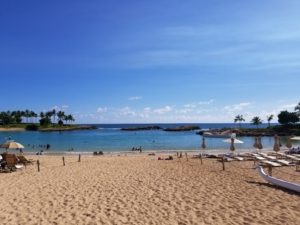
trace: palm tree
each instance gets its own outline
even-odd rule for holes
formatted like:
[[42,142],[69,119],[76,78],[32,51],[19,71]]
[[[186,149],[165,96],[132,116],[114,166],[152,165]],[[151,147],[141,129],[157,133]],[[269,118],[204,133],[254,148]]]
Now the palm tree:
[[24,115],[24,116],[26,119],[26,123],[28,123],[28,119],[30,116],[30,110],[26,109]]
[[241,122],[245,121],[245,118],[244,120],[243,115],[237,115],[234,120],[234,124],[235,123],[239,122],[239,128],[241,128]]
[[72,114],[68,114],[70,115],[66,115],[65,118],[66,124],[67,122],[68,121],[72,121],[70,122],[74,121],[75,121],[75,120]]
[[69,116],[69,120],[72,122],[76,121],[75,120],[75,119],[71,113]]
[[268,126],[270,129],[271,125],[271,121],[273,120],[274,116],[272,113],[271,115],[269,115],[267,116]]
[[56,110],[54,108],[52,111],[53,121],[53,123],[55,123],[56,117]]
[[59,122],[58,123],[62,125],[63,123],[64,118],[65,120],[65,113],[62,111],[58,111],[57,114],[57,118],[58,116]]
[[[36,113],[34,111],[30,111],[30,115],[29,113],[30,117],[31,118],[35,118],[36,116],[35,117]],[[32,123],[35,121],[31,120]]]
[[296,107],[295,108],[295,112],[296,110],[299,115],[300,113],[300,101]]
[[252,124],[257,126],[257,130],[259,126],[261,124],[262,124],[263,121],[257,116],[255,116],[251,121]]
[[50,118],[50,122],[51,122],[51,118],[53,114],[52,115],[52,111],[48,111],[47,113],[46,111],[46,116],[49,120]]
[[37,120],[38,114],[36,113],[34,113],[35,122],[37,122]]

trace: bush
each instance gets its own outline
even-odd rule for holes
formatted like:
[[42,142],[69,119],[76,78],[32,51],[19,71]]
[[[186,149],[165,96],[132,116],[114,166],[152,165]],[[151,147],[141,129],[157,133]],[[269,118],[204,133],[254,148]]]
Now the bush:
[[286,125],[290,124],[294,124],[298,122],[299,122],[299,117],[296,112],[281,111],[279,115],[278,116],[278,122],[281,124]]
[[30,124],[26,126],[25,129],[29,131],[37,131],[39,128],[39,126],[35,124]]
[[47,117],[40,119],[40,125],[44,127],[45,127],[51,124],[51,120]]

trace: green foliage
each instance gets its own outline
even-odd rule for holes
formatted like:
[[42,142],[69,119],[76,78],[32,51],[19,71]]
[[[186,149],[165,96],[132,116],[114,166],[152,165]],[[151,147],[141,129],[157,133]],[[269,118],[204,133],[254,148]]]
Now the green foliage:
[[50,118],[46,117],[42,118],[40,120],[40,125],[44,127],[48,126],[52,123],[51,122]]
[[272,114],[267,116],[268,126],[270,129],[271,124],[270,124],[273,119],[274,119],[274,115]]
[[257,126],[257,129],[259,125],[262,124],[263,121],[257,116],[255,117],[251,120],[251,122],[252,124]]
[[[24,111],[6,111],[0,112],[0,125],[7,127],[9,127],[14,124],[14,127],[19,126],[22,124],[24,118],[26,119],[25,122],[28,123],[34,123],[35,120],[37,123],[38,114],[37,114],[33,111],[27,109]],[[70,114],[71,115],[67,115],[62,111],[56,112],[56,110],[50,110],[52,111],[45,112],[41,112],[39,115],[40,119],[39,121],[41,126],[48,126],[54,122],[56,121],[56,115],[60,121],[62,121],[58,124],[63,125],[63,121],[66,121],[66,123],[69,121],[75,121],[74,117]],[[29,128],[30,130],[30,125]]]
[[234,120],[235,123],[239,122],[239,128],[241,128],[241,122],[245,121],[245,118],[244,120],[243,115],[237,115]]
[[299,116],[300,113],[300,101],[296,107],[295,108],[295,112],[296,110]]
[[281,111],[278,115],[278,122],[281,124],[286,125],[290,124],[294,124],[298,122],[299,122],[299,115],[295,112]]
[[58,125],[63,126],[63,124],[64,124],[62,120],[61,119],[58,121]]
[[31,131],[37,131],[39,128],[40,127],[36,124],[28,124],[25,128],[26,130]]

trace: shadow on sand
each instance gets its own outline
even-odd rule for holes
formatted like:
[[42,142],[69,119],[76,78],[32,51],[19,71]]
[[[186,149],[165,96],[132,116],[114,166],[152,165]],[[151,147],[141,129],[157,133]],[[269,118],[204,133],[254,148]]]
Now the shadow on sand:
[[246,180],[247,183],[252,184],[256,184],[258,186],[265,186],[273,189],[280,190],[289,194],[293,195],[300,196],[300,193],[293,191],[277,186],[264,182],[248,181]]

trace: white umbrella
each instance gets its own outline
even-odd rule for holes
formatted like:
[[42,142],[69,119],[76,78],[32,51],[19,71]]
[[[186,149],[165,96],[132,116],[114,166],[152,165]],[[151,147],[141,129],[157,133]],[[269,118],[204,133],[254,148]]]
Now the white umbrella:
[[297,136],[289,139],[294,140],[300,141],[300,136]]
[[[240,144],[244,143],[244,142],[235,138],[236,139],[233,139],[235,144]],[[222,142],[231,143],[232,142],[231,138],[229,139],[222,140],[224,141]]]
[[13,141],[9,141],[5,142],[6,143],[0,145],[0,148],[13,149],[22,149],[25,147],[21,144]]

